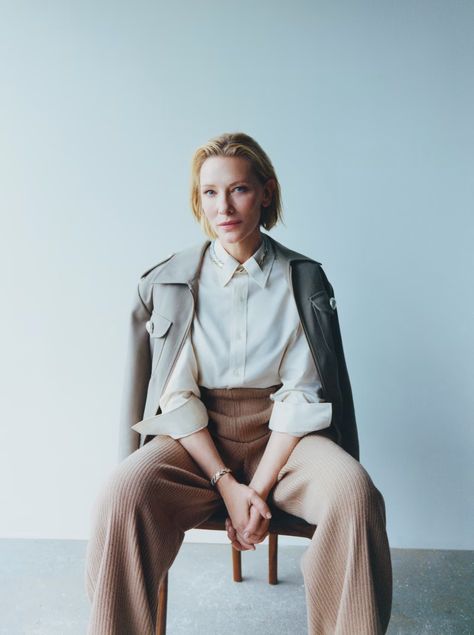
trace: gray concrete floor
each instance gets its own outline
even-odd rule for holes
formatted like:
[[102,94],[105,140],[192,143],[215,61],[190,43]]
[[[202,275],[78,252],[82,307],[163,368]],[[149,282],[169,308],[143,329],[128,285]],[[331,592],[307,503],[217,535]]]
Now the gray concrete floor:
[[[256,551],[243,553],[243,583],[233,583],[231,575],[231,554],[229,545],[184,543],[170,571],[169,578],[168,635],[241,635],[249,633],[253,635],[306,635],[306,613],[303,580],[298,563],[306,546],[279,546],[279,584],[274,586],[267,583],[267,545],[258,545]],[[85,541],[37,540],[0,539],[0,565],[1,583],[0,606],[0,635],[85,635],[89,609],[84,583]],[[388,635],[474,635],[473,592],[474,570],[472,552],[392,549],[394,577],[394,600]]]

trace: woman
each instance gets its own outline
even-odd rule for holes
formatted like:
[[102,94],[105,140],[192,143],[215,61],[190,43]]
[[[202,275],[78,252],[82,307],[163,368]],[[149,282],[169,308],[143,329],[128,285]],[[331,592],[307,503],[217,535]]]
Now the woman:
[[260,230],[272,228],[281,218],[279,183],[270,160],[256,141],[241,132],[213,138],[197,150],[192,161],[191,201],[193,213],[211,240],[171,255],[141,276],[131,316],[129,353],[122,406],[121,461],[97,498],[86,566],[86,587],[92,606],[88,635],[150,635],[154,634],[159,584],[177,555],[186,530],[197,526],[221,507],[227,509],[226,531],[235,550],[253,549],[267,536],[272,507],[280,508],[318,526],[301,562],[307,603],[308,634],[385,634],[391,612],[392,576],[383,497],[360,462],[350,386],[344,360],[332,288],[318,262],[288,249]]

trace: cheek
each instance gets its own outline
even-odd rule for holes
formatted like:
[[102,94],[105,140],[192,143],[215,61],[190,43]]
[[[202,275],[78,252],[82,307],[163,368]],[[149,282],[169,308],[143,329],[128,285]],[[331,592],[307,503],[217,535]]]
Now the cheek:
[[249,204],[252,207],[256,207],[260,208],[260,198],[258,194],[259,193],[254,192],[250,197]]
[[253,193],[249,193],[244,196],[242,196],[235,201],[237,206],[242,210],[251,212],[257,204],[257,195]]
[[208,218],[212,216],[213,214],[212,207],[212,203],[208,200],[210,199],[205,199],[201,198],[201,206],[204,213]]

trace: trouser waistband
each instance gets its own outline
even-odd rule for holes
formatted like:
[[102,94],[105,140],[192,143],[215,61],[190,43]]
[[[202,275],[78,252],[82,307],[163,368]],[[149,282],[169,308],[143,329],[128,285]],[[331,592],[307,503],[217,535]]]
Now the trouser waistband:
[[273,408],[273,402],[269,397],[283,384],[277,384],[263,388],[242,387],[236,388],[207,388],[200,385],[201,399],[208,410],[209,418],[208,427],[210,434],[239,442],[247,442],[255,440],[269,434],[268,422]]

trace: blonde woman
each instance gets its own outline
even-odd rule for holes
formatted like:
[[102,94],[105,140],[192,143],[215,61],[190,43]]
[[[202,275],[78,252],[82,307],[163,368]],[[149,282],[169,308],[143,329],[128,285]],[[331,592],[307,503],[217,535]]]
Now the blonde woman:
[[141,275],[134,295],[121,415],[120,461],[95,501],[92,532],[87,548],[86,587],[92,606],[88,635],[154,635],[159,585],[178,553],[186,530],[193,528],[220,509],[227,512],[227,534],[235,550],[251,550],[267,536],[272,510],[282,509],[318,526],[300,562],[306,593],[308,634],[367,635],[386,633],[391,611],[392,575],[383,496],[359,461],[358,437],[349,378],[345,361],[333,288],[319,262],[282,245],[266,233],[281,220],[280,186],[270,159],[257,142],[245,133],[226,133],[197,148],[192,161],[191,208],[207,237],[203,242],[172,254]]

